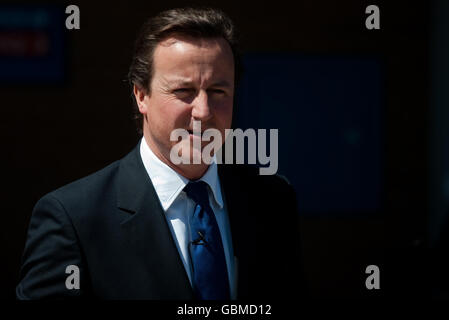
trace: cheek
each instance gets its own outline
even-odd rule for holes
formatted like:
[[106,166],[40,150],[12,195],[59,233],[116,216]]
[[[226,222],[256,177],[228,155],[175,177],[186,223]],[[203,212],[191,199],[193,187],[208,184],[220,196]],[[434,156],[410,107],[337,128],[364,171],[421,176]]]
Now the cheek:
[[170,99],[166,97],[155,97],[150,103],[149,113],[149,117],[153,117],[159,129],[163,129],[170,130],[178,123],[186,109],[183,105],[184,104],[174,99]]
[[217,124],[223,129],[224,128],[230,128],[232,120],[233,109],[233,105],[232,100],[228,102],[223,104],[218,108],[217,107],[215,115]]

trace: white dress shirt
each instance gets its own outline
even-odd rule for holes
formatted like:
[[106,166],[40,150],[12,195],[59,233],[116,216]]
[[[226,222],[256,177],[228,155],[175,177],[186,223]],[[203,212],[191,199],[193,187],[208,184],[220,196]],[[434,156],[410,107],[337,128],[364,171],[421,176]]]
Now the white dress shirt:
[[[186,194],[183,189],[187,184],[190,181],[175,171],[159,159],[153,152],[143,137],[140,144],[140,152],[143,163],[148,174],[151,180],[165,213],[166,218],[185,268],[191,284],[192,284],[192,267],[190,262],[189,243],[192,240],[190,236],[190,220],[193,216],[195,204]],[[216,160],[214,156],[214,160],[206,172],[200,179],[208,184],[209,202],[214,212],[221,236],[223,244],[231,293],[231,299],[235,300],[237,287],[236,284],[237,277],[236,273],[235,258],[233,253],[231,233],[227,210],[223,197],[218,174]]]

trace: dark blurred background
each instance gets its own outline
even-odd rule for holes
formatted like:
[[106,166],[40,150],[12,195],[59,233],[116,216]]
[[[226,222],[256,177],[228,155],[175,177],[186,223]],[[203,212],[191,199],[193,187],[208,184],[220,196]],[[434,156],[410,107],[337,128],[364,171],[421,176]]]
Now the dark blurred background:
[[[449,3],[442,1],[304,1],[263,3],[194,1],[186,4],[215,6],[227,12],[239,28],[246,73],[238,89],[236,126],[242,128],[279,128],[279,173],[285,175],[296,188],[301,219],[301,235],[306,275],[312,298],[358,298],[412,296],[447,297],[449,283],[445,277],[449,206],[449,93],[446,87],[449,83]],[[125,80],[137,31],[145,19],[165,9],[184,6],[186,2],[166,1],[89,2],[77,1],[73,3],[17,4],[0,4],[0,125],[2,144],[2,193],[0,292],[1,298],[13,298],[30,215],[37,200],[49,191],[96,171],[128,153],[139,139],[132,120],[130,90]],[[81,15],[80,30],[67,30],[65,8],[71,4],[79,5]],[[365,8],[371,4],[379,5],[380,12],[380,30],[367,30]],[[367,290],[365,268],[371,264],[380,266],[380,290]]]

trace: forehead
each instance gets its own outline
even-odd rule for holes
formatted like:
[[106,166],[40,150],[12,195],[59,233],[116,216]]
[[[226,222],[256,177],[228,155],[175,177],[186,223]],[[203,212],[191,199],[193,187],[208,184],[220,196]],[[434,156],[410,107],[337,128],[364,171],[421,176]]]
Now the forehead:
[[154,75],[176,75],[188,77],[198,75],[198,73],[207,73],[212,76],[233,77],[234,73],[234,62],[232,50],[226,40],[222,38],[196,38],[180,35],[175,35],[167,38],[160,42],[156,47],[153,58]]

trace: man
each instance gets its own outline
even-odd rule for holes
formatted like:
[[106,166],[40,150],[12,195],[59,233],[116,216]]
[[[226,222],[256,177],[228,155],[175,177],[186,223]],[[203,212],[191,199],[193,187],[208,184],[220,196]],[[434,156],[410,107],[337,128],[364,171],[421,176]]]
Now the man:
[[[224,138],[225,130],[231,127],[235,81],[238,69],[233,24],[222,12],[211,9],[175,9],[161,13],[147,22],[139,33],[129,74],[135,100],[138,124],[144,135],[134,150],[122,159],[91,175],[47,194],[35,206],[30,223],[21,272],[21,280],[16,289],[17,299],[76,297],[95,297],[107,299],[185,299],[226,300],[233,299],[294,297],[304,288],[299,281],[301,273],[298,252],[299,241],[295,194],[291,186],[278,176],[259,176],[257,169],[241,165],[221,165],[204,163],[175,164],[170,153],[177,143],[191,160],[199,150],[189,146],[198,138],[193,132],[193,121],[201,121],[201,131],[216,128]],[[170,136],[174,129],[185,129],[190,133],[185,140],[171,141]]]

